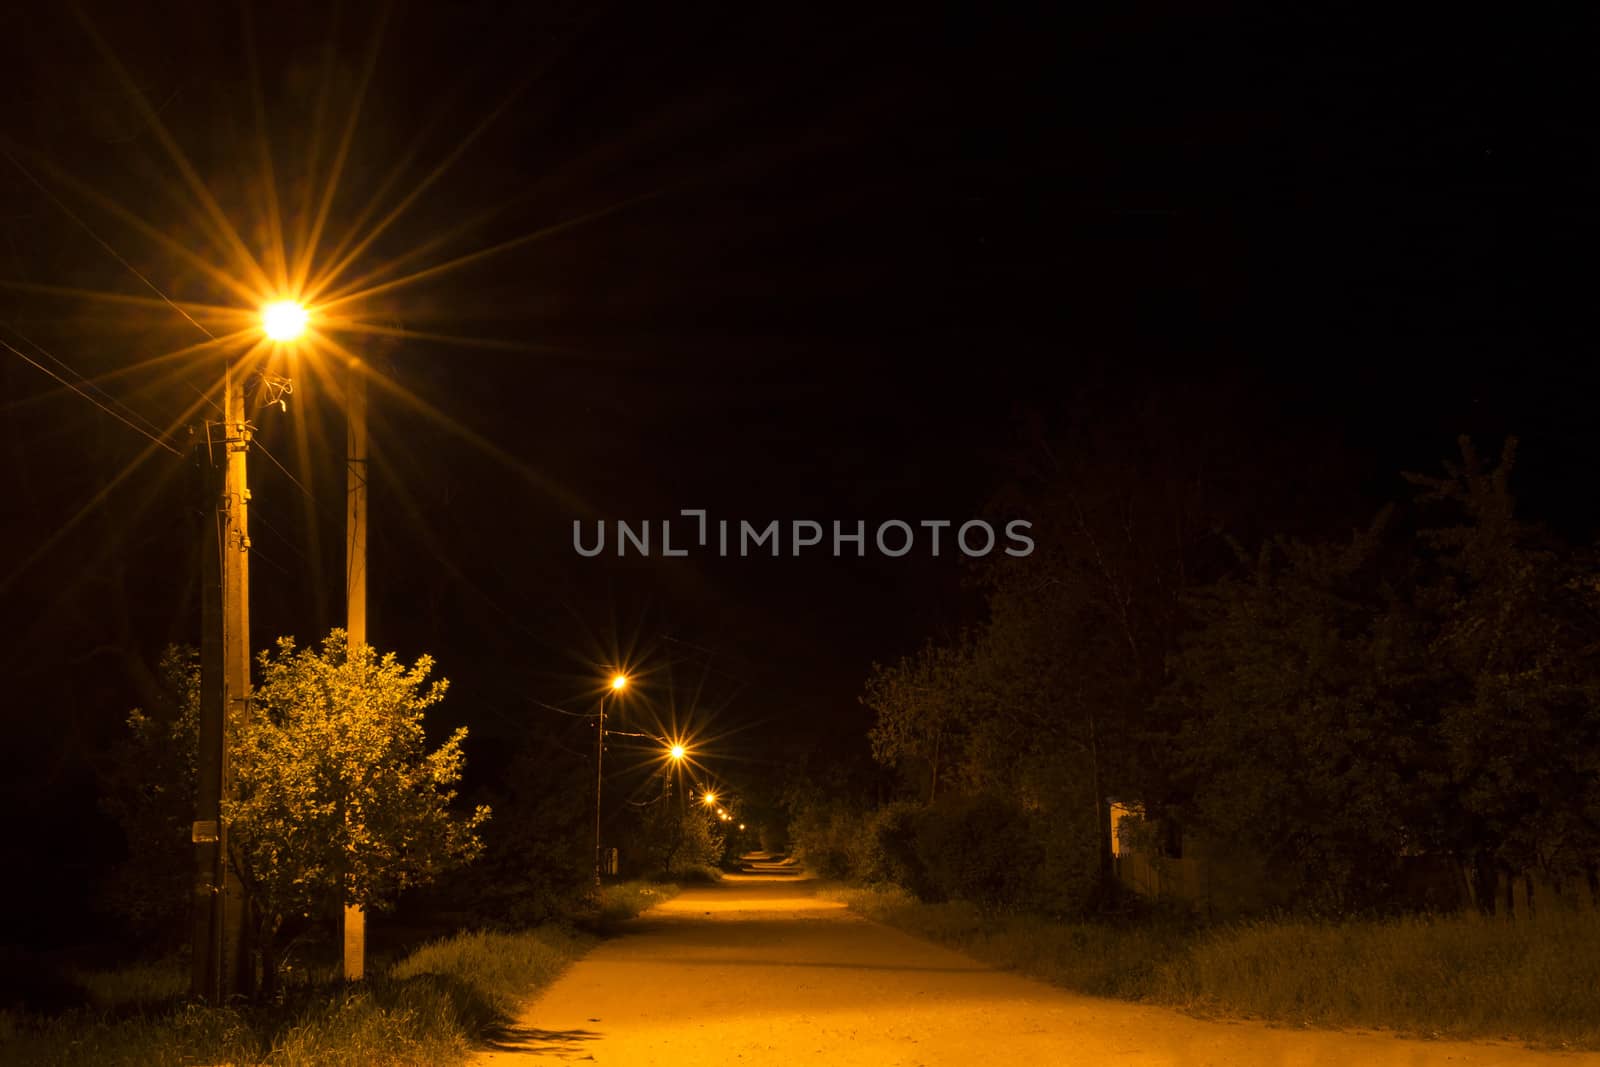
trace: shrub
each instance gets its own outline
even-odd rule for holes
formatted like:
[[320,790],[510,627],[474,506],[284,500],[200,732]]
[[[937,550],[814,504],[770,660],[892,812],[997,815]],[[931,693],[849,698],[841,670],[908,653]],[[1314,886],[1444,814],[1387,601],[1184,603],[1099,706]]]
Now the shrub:
[[942,801],[920,816],[915,841],[916,855],[926,873],[930,900],[966,900],[988,911],[1015,907],[1029,895],[1040,860],[1026,814],[1013,801],[992,795],[983,794]]
[[832,879],[847,879],[861,876],[870,865],[870,835],[868,831],[868,817],[840,804],[806,809],[793,820],[790,834],[796,853],[806,866],[821,877]]
[[905,888],[919,897],[928,897],[931,891],[927,871],[917,850],[917,836],[922,807],[908,802],[897,802],[880,809],[872,818],[869,825],[872,848],[868,867],[861,875],[866,881],[885,882]]

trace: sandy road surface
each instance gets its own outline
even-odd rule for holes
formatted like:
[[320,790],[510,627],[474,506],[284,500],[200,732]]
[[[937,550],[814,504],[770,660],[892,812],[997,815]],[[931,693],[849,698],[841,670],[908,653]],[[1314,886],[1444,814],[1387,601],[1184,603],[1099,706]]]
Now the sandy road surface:
[[984,966],[958,954],[866,920],[814,895],[814,885],[788,868],[756,863],[756,873],[728,877],[721,885],[692,889],[628,924],[626,933],[599,946],[527,1007],[513,1032],[478,1060],[480,1064],[592,1063],[614,1067],[813,1064],[846,1067],[889,1065],[1244,1065],[1523,1065],[1600,1067],[1600,1054],[1541,1054],[1510,1045],[1412,1041],[1374,1034],[1273,1029],[1260,1024],[1207,1022],[1159,1008],[1081,996]]

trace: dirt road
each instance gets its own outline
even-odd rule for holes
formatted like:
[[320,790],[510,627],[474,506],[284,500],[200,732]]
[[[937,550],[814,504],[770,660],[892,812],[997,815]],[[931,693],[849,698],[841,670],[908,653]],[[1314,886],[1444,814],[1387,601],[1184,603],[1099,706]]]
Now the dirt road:
[[833,1067],[968,1065],[1303,1065],[1491,1065],[1556,1067],[1600,1065],[1600,1054],[1571,1055],[1536,1053],[1511,1045],[1416,1041],[1375,1034],[1274,1029],[1256,1023],[1204,1022],[1169,1010],[1081,996],[984,966],[952,952],[863,919],[814,894],[815,885],[789,868],[759,863],[757,873],[730,877],[721,885],[692,889],[629,924],[626,933],[601,945],[528,1006],[513,1033],[477,1062],[502,1066],[564,1062],[633,1067],[818,1064]]

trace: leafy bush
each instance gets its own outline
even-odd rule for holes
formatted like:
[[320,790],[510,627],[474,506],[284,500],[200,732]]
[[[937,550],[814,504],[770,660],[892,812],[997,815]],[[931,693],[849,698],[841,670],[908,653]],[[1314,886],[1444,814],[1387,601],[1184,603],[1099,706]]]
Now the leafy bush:
[[917,849],[918,826],[923,812],[920,806],[907,802],[897,802],[880,809],[869,822],[871,838],[870,862],[860,874],[864,881],[883,882],[903,887],[919,897],[929,897],[932,891],[927,872]]
[[952,798],[926,810],[918,821],[915,852],[927,877],[929,900],[965,900],[987,910],[1015,907],[1029,895],[1038,864],[1037,849],[1026,814],[1013,801],[990,794]]
[[720,825],[711,814],[697,806],[679,808],[670,801],[654,805],[634,827],[625,846],[629,868],[633,873],[675,881],[690,881],[701,877],[700,872],[714,869],[722,860],[725,849],[725,835]]
[[858,877],[870,866],[868,858],[871,846],[868,817],[843,805],[836,804],[808,808],[796,815],[791,822],[790,837],[797,856],[808,868],[823,878],[844,879]]

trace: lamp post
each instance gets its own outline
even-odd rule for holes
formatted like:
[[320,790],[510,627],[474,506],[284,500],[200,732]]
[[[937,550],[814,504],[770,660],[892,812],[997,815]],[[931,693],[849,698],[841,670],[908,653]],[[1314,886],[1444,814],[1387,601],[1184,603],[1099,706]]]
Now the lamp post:
[[620,693],[628,684],[628,678],[623,673],[615,673],[611,679],[608,691],[602,692],[599,705],[597,742],[595,809],[595,844],[594,851],[595,875],[594,886],[597,897],[601,887],[602,860],[601,845],[601,807],[603,772],[603,759],[605,724],[605,709],[606,697],[612,693]]
[[[228,754],[234,727],[249,715],[249,561],[247,455],[253,432],[245,407],[245,367],[226,361],[221,386],[223,409],[221,423],[206,423],[201,445],[208,450],[208,525],[203,538],[201,693],[195,819],[190,837],[195,848],[191,992],[217,1005],[241,990],[245,982],[248,946],[245,889],[228,858],[228,832],[221,810],[235,788]],[[276,346],[297,341],[308,325],[308,311],[296,301],[278,300],[260,308],[260,327],[266,339]]]
[[[367,504],[368,484],[367,383],[364,368],[353,359],[349,368],[346,411],[347,433],[347,484],[346,613],[347,655],[354,653],[367,643]],[[363,907],[345,900],[342,904],[342,975],[347,982],[364,978],[365,942],[365,916]]]
[[670,797],[672,779],[675,773],[679,772],[683,761],[687,755],[687,748],[680,742],[672,742],[667,750],[667,754],[670,762],[663,772],[663,792],[662,797],[664,801]]

